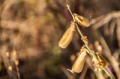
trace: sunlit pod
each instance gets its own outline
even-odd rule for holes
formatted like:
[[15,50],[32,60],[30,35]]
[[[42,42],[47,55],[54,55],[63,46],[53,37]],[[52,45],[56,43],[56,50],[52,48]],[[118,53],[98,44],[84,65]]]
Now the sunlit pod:
[[76,22],[80,25],[84,27],[89,27],[90,25],[90,19],[88,19],[84,17],[74,13],[75,14],[73,14]]
[[98,61],[97,62],[95,58],[92,59],[95,69],[95,70],[99,70],[100,72],[101,68],[100,65],[104,67],[106,66],[106,62],[104,58],[98,53],[94,54],[96,55]]
[[75,29],[75,23],[72,21],[70,26],[63,35],[59,42],[59,46],[62,48],[66,48],[70,43],[73,37]]
[[85,49],[81,49],[80,52],[79,56],[78,57],[72,67],[72,70],[68,69],[70,72],[75,73],[73,72],[80,73],[81,72],[84,66],[85,61],[87,53],[85,52],[88,51],[84,48]]
[[96,56],[102,66],[105,67],[106,66],[106,62],[104,58],[98,53],[96,53]]

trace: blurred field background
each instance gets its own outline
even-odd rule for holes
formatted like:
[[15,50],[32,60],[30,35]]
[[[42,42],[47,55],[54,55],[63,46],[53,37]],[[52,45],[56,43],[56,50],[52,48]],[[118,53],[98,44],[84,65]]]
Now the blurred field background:
[[[74,73],[75,74],[71,74],[68,70],[67,72],[67,68],[71,69],[72,66],[77,56],[77,52],[79,51],[83,44],[79,35],[77,31],[76,31],[73,39],[69,46],[65,49],[61,49],[58,45],[58,43],[60,39],[65,31],[69,26],[72,19],[66,7],[66,4],[69,4],[72,11],[73,12],[88,18],[92,16],[91,26],[89,28],[85,28],[80,26],[80,28],[83,33],[83,34],[87,36],[89,41],[89,46],[90,46],[92,50],[97,51],[96,49],[100,47],[101,45],[102,49],[100,52],[107,62],[106,69],[112,74],[115,79],[120,79],[120,10],[120,0],[0,0],[0,79],[110,79],[106,73],[102,71],[98,72],[94,71],[90,55],[86,58],[86,62],[82,72],[78,74]],[[98,42],[101,44],[98,46]]]

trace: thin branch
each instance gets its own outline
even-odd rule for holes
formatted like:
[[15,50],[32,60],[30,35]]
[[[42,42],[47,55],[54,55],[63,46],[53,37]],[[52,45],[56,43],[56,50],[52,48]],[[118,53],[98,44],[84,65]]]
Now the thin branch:
[[[96,19],[94,19],[91,21],[92,29],[96,30],[97,29],[103,25],[109,22],[109,21],[112,20],[113,18],[117,18],[120,17],[120,11],[117,12],[112,12],[112,13],[110,13],[104,16],[104,15],[103,15],[99,17],[101,20],[98,19],[96,18]],[[99,21],[98,20],[99,20]],[[97,21],[98,21],[98,22]],[[97,23],[96,22],[97,22]]]
[[63,65],[60,65],[59,67],[67,77],[69,79],[74,79],[74,78],[66,69]]

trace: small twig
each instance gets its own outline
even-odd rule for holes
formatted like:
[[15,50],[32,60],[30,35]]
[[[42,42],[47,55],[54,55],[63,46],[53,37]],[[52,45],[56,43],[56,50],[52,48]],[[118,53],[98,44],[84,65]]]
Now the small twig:
[[[96,23],[96,21],[94,21],[98,19],[95,19],[90,23],[93,25],[92,28],[92,29],[96,30],[97,29],[101,26],[107,23],[112,19],[115,18],[119,18],[120,16],[120,11],[116,12],[113,12],[108,14],[104,16],[105,15],[100,16],[102,17],[101,20]],[[103,19],[103,17],[104,17],[104,18]]]
[[[78,31],[82,39],[86,36],[83,36],[83,35],[79,28],[78,27],[78,26],[72,13],[68,4],[67,7],[73,19],[73,21],[74,21]],[[96,56],[95,55],[89,47],[87,43],[84,41],[83,41],[85,45],[85,46],[88,50],[89,52],[93,57],[94,58],[95,58],[98,63],[100,63]],[[101,69],[105,71],[108,76],[112,79],[114,79],[104,67],[100,64]]]
[[88,65],[86,64],[84,69],[83,72],[83,74],[82,72],[79,78],[80,79],[84,79],[88,69]]
[[18,79],[22,79],[20,77],[19,69],[17,65],[15,65],[16,67],[16,71],[17,69],[16,74],[17,72]]
[[67,77],[69,79],[74,79],[74,78],[66,69],[63,65],[58,66],[60,67],[60,68]]

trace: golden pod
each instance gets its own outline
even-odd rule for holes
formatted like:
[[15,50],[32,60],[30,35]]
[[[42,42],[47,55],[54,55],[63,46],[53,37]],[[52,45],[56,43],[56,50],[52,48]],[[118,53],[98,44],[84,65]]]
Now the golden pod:
[[105,60],[100,54],[96,53],[96,56],[102,66],[105,67],[106,65],[106,61]]
[[77,58],[72,67],[72,70],[68,69],[70,72],[75,73],[73,72],[80,73],[81,72],[84,66],[85,60],[87,54],[86,51],[87,51],[85,47],[84,49],[81,49],[80,52],[79,56]]
[[74,13],[73,15],[75,19],[76,22],[80,25],[84,27],[89,27],[90,25],[90,20],[84,17]]
[[75,23],[72,21],[70,26],[63,35],[59,42],[59,46],[62,48],[66,48],[70,43],[73,37],[75,29]]
[[[106,62],[104,58],[99,53],[94,54],[96,55],[97,60],[94,58],[92,59],[95,68],[95,70],[99,70],[100,71],[101,70],[100,64],[101,66],[105,67],[106,66]],[[98,60],[98,61],[97,61]]]

